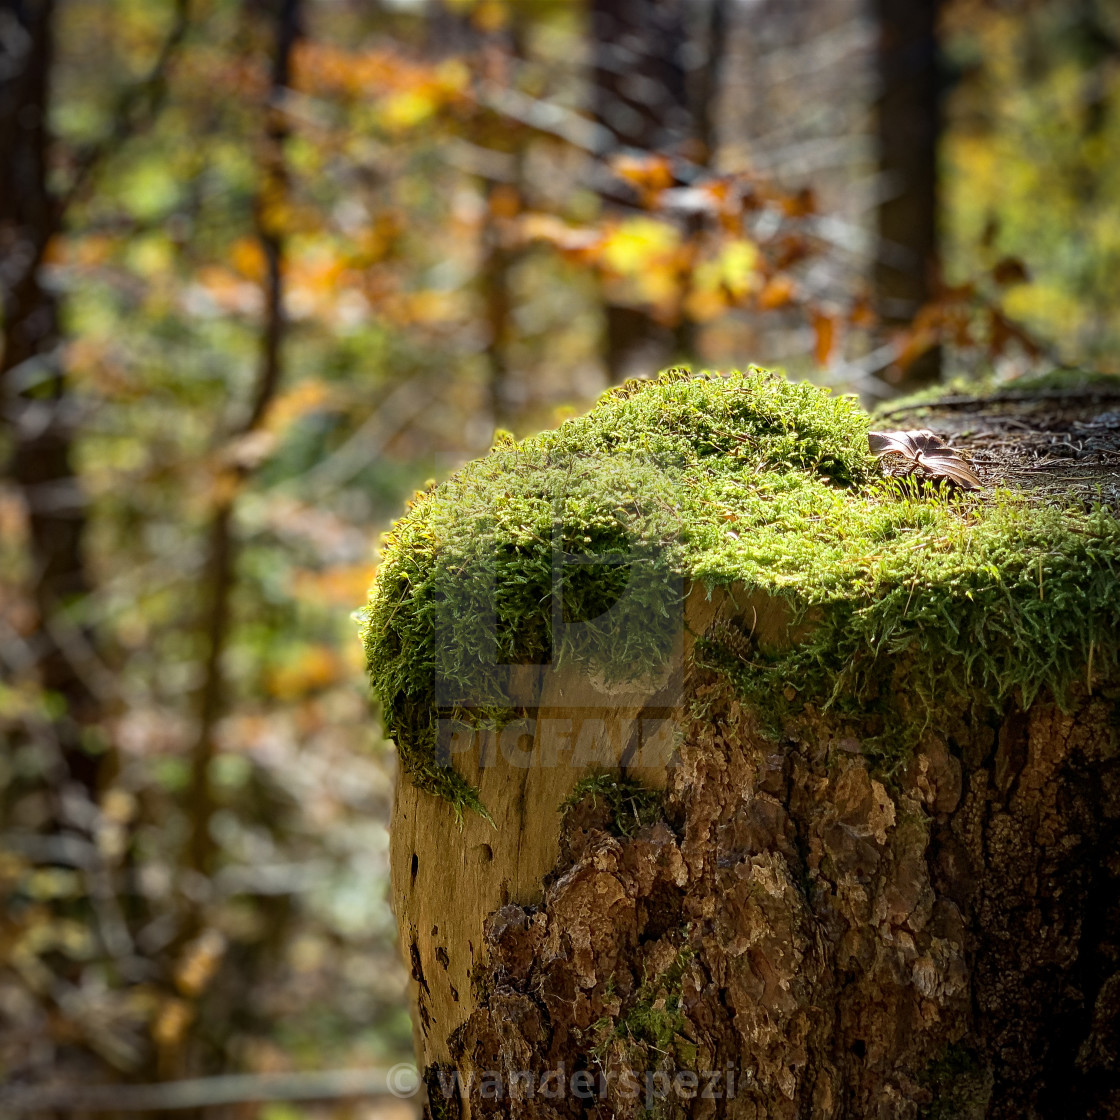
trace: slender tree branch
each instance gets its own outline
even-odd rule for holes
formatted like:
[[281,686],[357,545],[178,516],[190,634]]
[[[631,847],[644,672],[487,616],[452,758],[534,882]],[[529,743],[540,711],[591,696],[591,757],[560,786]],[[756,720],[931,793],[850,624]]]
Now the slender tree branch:
[[280,349],[285,327],[282,274],[285,248],[284,211],[289,192],[285,147],[289,132],[283,102],[290,85],[293,53],[299,32],[299,11],[301,0],[280,0],[269,102],[267,110],[265,165],[262,185],[257,202],[258,237],[266,264],[264,324],[260,372],[250,410],[241,430],[243,435],[259,427],[278,387],[281,370]]
[[[261,334],[260,363],[246,418],[233,430],[234,439],[251,434],[260,427],[277,392],[282,373],[282,348],[286,327],[284,300],[284,271],[286,248],[284,225],[289,186],[285,152],[288,131],[281,104],[290,83],[292,58],[299,34],[300,0],[280,0],[276,13],[276,35],[265,132],[264,163],[256,207],[258,241],[265,260],[264,294],[265,303]],[[203,683],[199,693],[197,733],[192,753],[190,803],[192,834],[189,857],[194,870],[207,874],[214,855],[209,826],[214,806],[209,770],[216,753],[215,731],[225,704],[225,685],[222,664],[230,626],[230,602],[235,582],[236,545],[233,527],[236,498],[252,468],[243,463],[230,466],[217,481],[217,497],[209,528],[203,602],[203,628],[206,644]]]
[[229,1105],[274,1102],[323,1101],[350,1098],[377,1099],[400,1099],[401,1094],[390,1092],[387,1071],[381,1069],[351,1069],[304,1073],[280,1074],[233,1074],[149,1084],[20,1087],[0,1091],[0,1115],[8,1116],[50,1110],[77,1110],[81,1112],[167,1112]]
[[489,83],[481,85],[478,94],[479,104],[513,121],[526,126],[537,132],[566,142],[590,154],[602,154],[611,150],[613,137],[610,130],[572,110],[558,104],[537,99],[522,91]]

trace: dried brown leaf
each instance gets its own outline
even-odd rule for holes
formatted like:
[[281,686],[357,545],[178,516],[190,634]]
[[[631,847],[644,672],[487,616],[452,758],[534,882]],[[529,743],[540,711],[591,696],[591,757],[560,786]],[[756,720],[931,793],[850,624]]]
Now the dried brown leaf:
[[945,479],[964,489],[981,489],[980,480],[960,455],[939,437],[927,429],[902,431],[870,432],[868,438],[870,450],[879,457],[889,454],[899,454],[934,478]]

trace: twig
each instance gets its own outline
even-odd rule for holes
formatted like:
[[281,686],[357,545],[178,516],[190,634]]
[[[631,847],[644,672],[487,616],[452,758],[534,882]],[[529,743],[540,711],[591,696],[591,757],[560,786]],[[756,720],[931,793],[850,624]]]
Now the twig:
[[380,454],[388,442],[402,431],[431,404],[437,387],[435,379],[420,376],[399,384],[378,404],[370,415],[354,433],[330,455],[309,468],[298,481],[298,485],[308,487],[313,494],[323,495],[348,482]]
[[140,1085],[75,1085],[41,1086],[0,1090],[0,1117],[51,1109],[89,1112],[109,1112],[172,1111],[248,1103],[330,1100],[359,1097],[369,1099],[401,1099],[401,1094],[389,1091],[388,1071],[381,1069],[350,1069],[307,1073],[277,1074],[235,1074]]
[[[292,57],[299,30],[300,0],[284,0],[277,11],[275,49],[267,113],[265,167],[257,198],[258,239],[266,261],[264,318],[262,323],[260,364],[246,419],[232,433],[235,440],[251,434],[260,427],[275,397],[282,375],[282,345],[285,333],[284,282],[285,235],[281,225],[284,201],[289,189],[284,147],[289,132],[280,107],[290,80]],[[207,637],[207,651],[198,707],[198,729],[191,755],[191,788],[189,798],[192,833],[190,848],[191,868],[207,874],[214,846],[209,827],[213,806],[209,769],[216,752],[215,729],[225,704],[222,662],[229,626],[230,599],[234,582],[234,512],[237,496],[251,468],[240,464],[217,480],[218,495],[210,523],[203,627]]]
[[876,371],[886,368],[897,358],[899,347],[897,343],[892,341],[881,346],[862,357],[833,366],[829,371],[824,383],[831,386],[840,385],[879,399],[892,396],[897,392],[890,385],[872,376]]
[[479,104],[541,133],[553,136],[592,154],[600,154],[610,150],[613,139],[606,128],[572,110],[553,102],[542,101],[516,89],[490,84],[479,90]]

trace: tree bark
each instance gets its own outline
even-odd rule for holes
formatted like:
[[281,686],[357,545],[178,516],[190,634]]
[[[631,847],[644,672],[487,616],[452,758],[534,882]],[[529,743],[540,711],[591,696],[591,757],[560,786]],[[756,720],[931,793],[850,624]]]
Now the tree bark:
[[[942,1117],[999,1119],[1120,1116],[1120,719],[1120,680],[1088,666],[1064,707],[1044,695],[1024,710],[1012,697],[945,705],[912,754],[889,776],[876,767],[870,725],[809,707],[773,738],[720,674],[695,659],[695,641],[743,625],[759,648],[779,648],[799,638],[787,606],[737,588],[709,597],[699,587],[686,596],[683,689],[622,695],[574,672],[547,687],[519,725],[477,736],[454,760],[494,815],[494,826],[474,815],[458,826],[452,807],[400,780],[392,829],[393,898],[412,985],[418,1050],[432,1117],[739,1117],[838,1120]],[[1041,404],[962,401],[921,416],[922,423],[981,449],[995,426],[1041,434],[1048,397]],[[1063,403],[1061,423],[1111,425],[1115,400],[1088,396]],[[648,732],[669,722],[676,751],[665,767]],[[621,798],[585,780],[597,765],[611,767]],[[660,808],[646,813],[634,783],[663,790]],[[1120,474],[1110,466],[1101,486],[1115,494]],[[901,672],[893,687],[920,687]]]
[[[905,328],[935,293],[938,264],[938,147],[941,131],[940,80],[936,23],[941,0],[876,0],[875,13],[879,26],[877,58],[880,86],[877,117],[881,200],[877,212],[878,245],[874,270],[876,305],[881,321],[889,329]],[[934,346],[904,369],[895,364],[882,375],[891,383],[909,390],[940,379],[941,351]]]

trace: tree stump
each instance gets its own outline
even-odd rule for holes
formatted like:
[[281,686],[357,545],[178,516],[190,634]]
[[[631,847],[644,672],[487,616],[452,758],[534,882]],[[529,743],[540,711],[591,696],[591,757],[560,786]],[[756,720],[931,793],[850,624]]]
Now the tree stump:
[[[979,397],[951,396],[871,421],[852,402],[754,370],[719,378],[672,373],[610,392],[591,414],[519,445],[505,444],[416,502],[391,535],[366,616],[370,670],[403,762],[392,826],[393,901],[413,988],[417,1048],[433,1117],[1019,1118],[1120,1116],[1120,522],[1120,384],[1055,378]],[[968,456],[985,489],[973,496],[884,469],[867,451],[868,428],[930,428]]]

